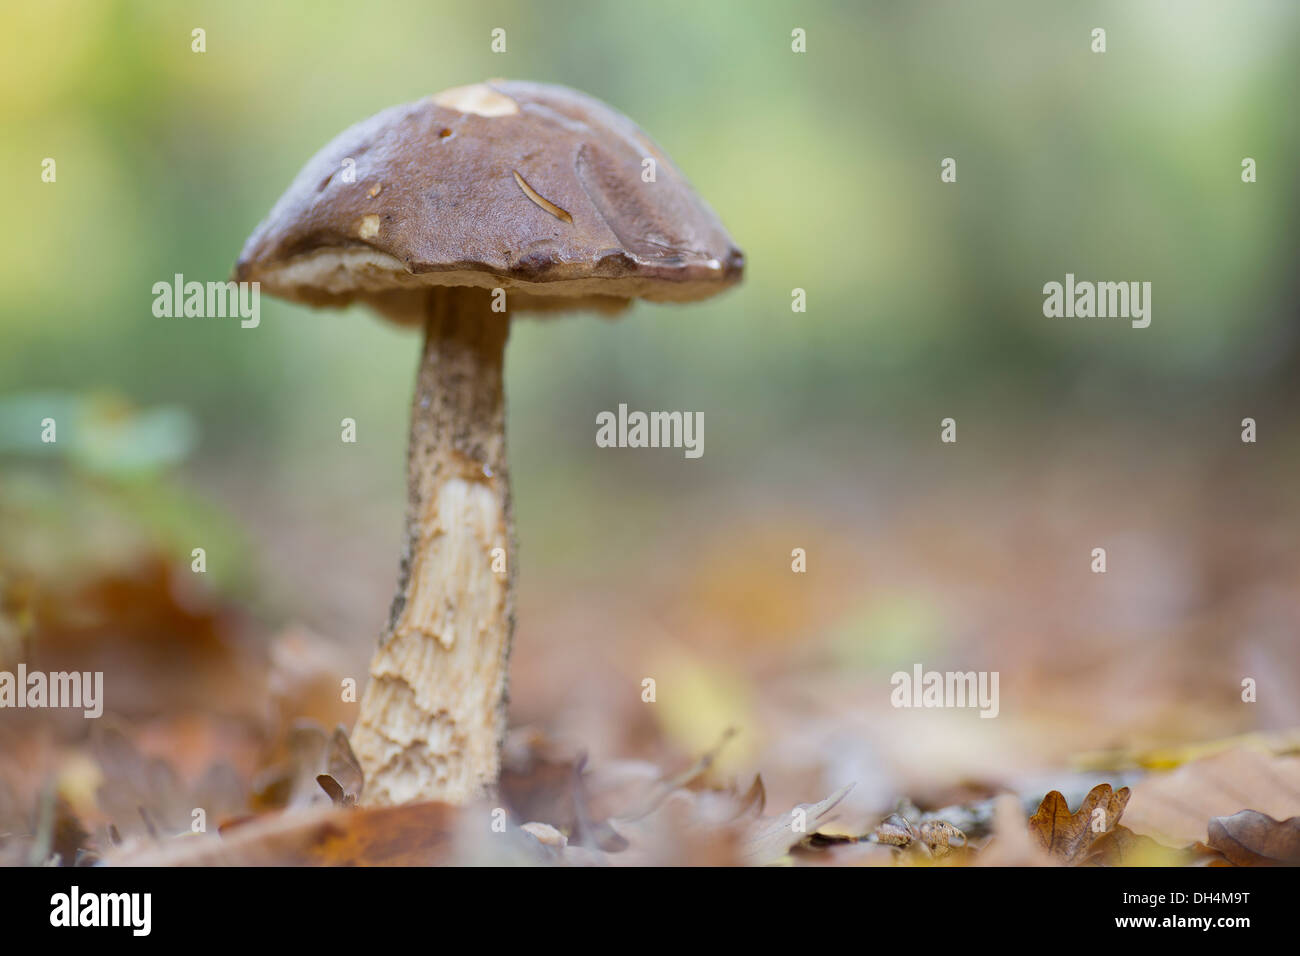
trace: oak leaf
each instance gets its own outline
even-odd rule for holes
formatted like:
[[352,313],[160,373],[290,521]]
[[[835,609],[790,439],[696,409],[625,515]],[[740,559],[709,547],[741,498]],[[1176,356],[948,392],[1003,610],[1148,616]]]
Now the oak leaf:
[[1168,773],[1155,774],[1135,784],[1133,798],[1126,815],[1126,824],[1136,832],[1148,835],[1163,843],[1176,846],[1188,845],[1205,839],[1207,822],[1216,817],[1228,817],[1248,808],[1279,820],[1300,815],[1300,757],[1275,755],[1251,750],[1235,749],[1196,760]]
[[1231,862],[1239,866],[1300,866],[1300,817],[1294,817],[1281,821],[1253,810],[1244,810],[1230,816],[1213,818],[1208,823],[1209,846],[1220,852]]
[[1126,787],[1114,792],[1109,784],[1100,784],[1092,789],[1075,812],[1071,812],[1065,797],[1058,791],[1051,791],[1044,798],[1035,814],[1029,819],[1029,830],[1041,847],[1053,858],[1068,865],[1078,864],[1085,860],[1099,839],[1116,826],[1130,796],[1130,790]]

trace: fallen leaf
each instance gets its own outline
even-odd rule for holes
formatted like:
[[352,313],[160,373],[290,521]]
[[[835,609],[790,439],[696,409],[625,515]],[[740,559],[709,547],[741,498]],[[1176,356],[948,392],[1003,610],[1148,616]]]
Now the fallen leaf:
[[295,809],[326,804],[326,794],[331,794],[330,801],[334,802],[333,791],[319,780],[323,776],[329,776],[336,782],[340,801],[349,795],[360,796],[361,772],[353,757],[344,730],[339,726],[332,736],[312,720],[302,719],[294,722],[281,746],[283,758],[259,773],[253,781],[253,809],[260,811],[283,809]]
[[1092,789],[1076,811],[1071,812],[1064,796],[1058,791],[1049,792],[1029,821],[1030,831],[1044,850],[1056,860],[1071,865],[1082,862],[1098,839],[1117,824],[1130,797],[1128,787],[1114,792],[1109,784],[1100,784]]
[[1126,826],[1118,825],[1101,835],[1094,843],[1082,865],[1115,867],[1119,866],[1140,867],[1189,865],[1197,855],[1190,849],[1177,849],[1165,846],[1148,837],[1136,834]]
[[1155,774],[1135,784],[1133,797],[1126,811],[1125,823],[1135,832],[1148,835],[1160,842],[1174,846],[1185,846],[1205,839],[1208,821],[1214,817],[1227,817],[1247,808],[1280,820],[1300,815],[1300,757],[1272,755],[1251,750],[1237,749],[1197,760],[1168,773]]
[[247,802],[242,783],[231,768],[223,764],[211,764],[197,781],[185,781],[168,760],[143,753],[124,730],[112,724],[100,724],[91,732],[90,749],[101,771],[97,778],[96,801],[106,820],[127,836],[144,832],[154,836],[169,836],[190,831],[196,809],[202,809],[205,817],[214,825],[224,818],[242,813]]
[[457,811],[442,803],[421,803],[400,806],[346,810],[330,807],[272,813],[224,830],[220,835],[188,836],[110,852],[105,862],[113,866],[428,866],[447,862],[453,851],[453,827]]
[[1109,750],[1079,754],[1072,762],[1078,769],[1100,771],[1131,768],[1141,768],[1155,770],[1171,770],[1189,763],[1233,749],[1248,749],[1264,753],[1281,754],[1295,751],[1300,745],[1300,731],[1293,730],[1275,734],[1251,733],[1228,738],[1169,747]]
[[315,778],[337,806],[356,806],[363,790],[364,774],[350,746],[348,734],[341,724],[335,730],[330,740],[326,753],[326,771]]
[[1300,866],[1300,816],[1280,821],[1253,810],[1244,810],[1230,816],[1213,818],[1208,823],[1209,846],[1223,854],[1231,862],[1239,866]]
[[[854,784],[848,784],[816,804],[800,804],[791,811],[759,822],[741,850],[741,859],[748,865],[764,865],[776,862],[788,854],[790,849],[806,840],[853,788]],[[802,825],[800,829],[795,829],[797,823]]]

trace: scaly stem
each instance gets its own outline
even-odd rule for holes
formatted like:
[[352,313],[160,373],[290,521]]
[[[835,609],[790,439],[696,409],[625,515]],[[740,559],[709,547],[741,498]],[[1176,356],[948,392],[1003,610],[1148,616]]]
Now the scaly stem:
[[510,317],[490,310],[490,293],[476,289],[435,289],[430,292],[423,353],[412,407],[408,456],[408,501],[405,548],[389,622],[374,658],[351,743],[365,773],[364,804],[394,804],[428,799],[462,804],[486,792],[496,783],[504,732],[507,666],[514,623],[514,541],[504,430],[503,357]]

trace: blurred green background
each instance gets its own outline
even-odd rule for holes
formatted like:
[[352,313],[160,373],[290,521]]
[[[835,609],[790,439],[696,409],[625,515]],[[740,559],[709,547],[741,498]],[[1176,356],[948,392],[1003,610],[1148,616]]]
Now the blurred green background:
[[[264,328],[237,334],[229,323],[155,320],[149,287],[176,272],[200,279],[225,277],[243,240],[305,160],[337,131],[383,107],[496,74],[570,84],[604,99],[637,120],[678,162],[749,253],[749,278],[739,293],[682,314],[646,305],[612,328],[585,320],[517,328],[510,369],[518,436],[589,445],[588,428],[564,428],[565,415],[615,392],[662,403],[655,390],[692,409],[747,408],[724,434],[762,436],[773,421],[863,423],[886,402],[940,401],[952,389],[1053,398],[1087,386],[1122,399],[1138,378],[1146,389],[1224,387],[1277,373],[1294,351],[1298,117],[1295,72],[1300,14],[1294,3],[994,4],[746,3],[139,3],[95,1],[10,9],[3,62],[8,229],[0,265],[6,389],[111,387],[142,403],[181,402],[201,420],[204,453],[253,452],[291,463],[315,444],[302,412],[332,420],[336,404],[397,436],[415,344],[362,316],[322,315],[268,303]],[[1048,322],[1041,316],[1041,285],[1069,271],[1081,277],[1152,280],[1156,321],[1140,335],[1110,323]],[[509,53],[491,54],[487,38],[494,25],[508,29]],[[941,188],[938,162],[958,158],[959,183]],[[1242,185],[1239,163],[1248,154],[1259,162],[1259,183]],[[1089,52],[1091,26],[1108,28],[1108,53]],[[790,314],[790,289],[808,289],[809,313]],[[809,33],[807,54],[789,52],[792,25]],[[57,158],[58,184],[39,181],[42,157]],[[192,27],[207,29],[207,53],[190,52]]]
[[[516,704],[528,717],[547,713],[544,691],[530,696],[527,669],[572,636],[636,631],[644,654],[671,641],[705,647],[718,630],[780,633],[777,669],[798,674],[810,645],[829,647],[831,670],[909,662],[1009,628],[938,609],[971,589],[998,606],[1060,593],[989,575],[993,565],[1051,566],[1055,534],[1086,555],[1104,514],[1120,532],[1149,512],[1103,510],[1146,494],[1175,504],[1167,526],[1187,534],[1187,515],[1207,518],[1203,447],[1238,448],[1239,419],[1255,413],[1270,441],[1295,434],[1292,396],[1300,366],[1297,312],[1300,7],[1291,2],[1044,3],[682,2],[63,2],[7,5],[0,60],[6,222],[0,266],[0,464],[10,559],[53,570],[89,551],[97,495],[183,566],[195,541],[209,542],[209,572],[273,627],[302,620],[364,661],[391,594],[402,513],[406,425],[419,339],[358,310],[319,313],[264,297],[260,329],[242,330],[236,320],[158,319],[151,314],[153,282],[226,278],[244,240],[309,156],[341,129],[387,106],[493,76],[571,84],[633,117],[675,160],[748,254],[747,280],[734,292],[692,307],[637,305],[615,323],[588,316],[515,323],[507,357],[509,424],[523,585]],[[1110,615],[1055,600],[1027,631],[1049,643],[1064,616],[1110,634],[1182,627],[1206,572],[1169,591],[1139,582]],[[705,457],[595,448],[595,414],[618,406],[705,412]],[[1070,271],[1082,279],[1151,281],[1154,321],[1143,331],[1121,321],[1044,319],[1041,287]],[[1291,450],[1262,452],[1275,467],[1237,480],[1236,503],[1272,494],[1255,517],[1263,529],[1291,512]],[[700,679],[700,710],[666,722],[708,736],[745,706],[746,689]],[[895,516],[906,509],[973,530],[963,554],[941,530],[926,540]],[[809,546],[821,590],[790,593],[789,550]],[[718,579],[654,583],[706,554]],[[960,442],[940,458],[938,421],[957,417]],[[1078,496],[1048,474],[1094,475],[1114,466]],[[34,441],[46,413],[60,419],[58,449]],[[1009,547],[1008,527],[1042,519],[1041,533]],[[702,620],[676,616],[689,598],[712,609]],[[339,442],[341,418],[357,419],[359,444]],[[957,184],[939,182],[942,158],[957,158]],[[507,29],[508,53],[489,51],[492,28]],[[40,182],[42,158],[57,159],[57,184]],[[790,52],[792,28],[807,30],[807,53]],[[1264,613],[1271,627],[1290,622],[1291,605]],[[1095,26],[1107,29],[1108,52],[1090,52]],[[1245,156],[1258,162],[1258,183],[1240,181]],[[790,312],[793,288],[807,290],[807,313]],[[193,28],[206,29],[207,53],[190,52]],[[52,545],[60,521],[76,540]],[[1187,557],[1182,539],[1159,546]]]

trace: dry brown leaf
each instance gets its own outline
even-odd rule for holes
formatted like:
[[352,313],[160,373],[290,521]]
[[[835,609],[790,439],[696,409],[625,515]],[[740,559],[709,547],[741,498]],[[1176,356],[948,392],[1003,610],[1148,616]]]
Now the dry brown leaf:
[[1300,746],[1300,730],[1293,730],[1273,734],[1250,733],[1227,738],[1166,747],[1131,749],[1118,749],[1081,753],[1072,760],[1072,765],[1081,770],[1105,771],[1118,769],[1141,768],[1152,770],[1171,770],[1196,760],[1234,749],[1247,749],[1265,753],[1280,754],[1296,751]]
[[1228,860],[1239,866],[1300,866],[1300,816],[1280,821],[1253,810],[1244,810],[1231,816],[1211,818],[1208,826],[1209,846],[1223,854]]
[[[544,823],[564,834],[568,840],[560,861],[567,865],[734,865],[747,820],[760,812],[765,798],[761,779],[757,778],[744,794],[733,788],[707,787],[703,778],[731,733],[684,772],[666,777],[658,767],[641,761],[611,761],[589,768],[584,756],[536,731],[522,729],[511,733],[505,749],[500,794],[512,818]],[[489,847],[471,847],[467,851],[474,860],[496,851]]]
[[525,727],[512,730],[503,749],[499,794],[512,819],[532,820],[545,822],[568,834],[577,826],[574,804],[576,787],[580,779],[574,767],[581,756],[535,729]]
[[153,835],[170,836],[191,831],[195,809],[203,809],[205,818],[213,824],[244,812],[247,801],[242,783],[231,768],[222,764],[213,764],[194,782],[185,781],[168,760],[145,754],[122,728],[114,724],[100,724],[92,732],[90,747],[100,771],[97,775],[96,801],[104,819],[125,836],[147,832]]
[[1100,784],[1092,789],[1076,811],[1071,812],[1064,796],[1058,791],[1049,792],[1029,821],[1030,831],[1044,850],[1055,859],[1068,865],[1080,863],[1088,856],[1097,840],[1116,825],[1130,797],[1128,787],[1114,792],[1109,784]]
[[[266,703],[266,651],[241,607],[217,595],[195,581],[203,576],[181,571],[160,556],[84,581],[50,583],[35,594],[32,609],[35,626],[28,668],[45,671],[102,671],[113,676],[104,686],[104,713],[140,721],[161,712],[172,716],[189,713],[261,721]],[[55,713],[41,713],[41,720],[63,719]]]
[[1082,864],[1093,866],[1188,866],[1196,856],[1192,851],[1167,847],[1145,836],[1138,835],[1124,825],[1118,825],[1097,838]]
[[1133,797],[1126,811],[1125,823],[1135,832],[1148,835],[1160,842],[1174,846],[1183,846],[1205,840],[1209,820],[1214,817],[1227,817],[1247,808],[1280,820],[1300,815],[1300,757],[1286,757],[1239,749],[1196,760],[1168,773],[1153,775],[1135,784]]
[[355,806],[355,799],[349,797],[342,785],[331,775],[323,772],[316,777],[316,781],[329,798],[332,804],[337,807],[346,807]]
[[317,777],[327,772],[331,740],[324,729],[311,720],[299,720],[294,722],[280,748],[284,755],[283,759],[258,773],[252,783],[252,808],[258,812],[284,809],[300,809],[327,803]]
[[219,836],[189,836],[112,852],[105,861],[112,866],[428,866],[447,862],[451,855],[456,809],[441,803],[423,803],[395,807],[343,810],[331,807],[273,813],[223,830]]
[[[817,830],[818,825],[828,819],[831,812],[853,788],[854,784],[848,784],[818,803],[799,805],[791,811],[760,821],[744,844],[741,854],[742,861],[749,865],[764,865],[778,861]],[[796,821],[802,824],[802,829],[795,830]],[[796,814],[794,810],[803,810],[802,814]]]
[[351,807],[358,804],[363,788],[364,775],[361,767],[351,748],[346,728],[339,724],[330,740],[326,754],[326,770],[315,779],[329,796],[335,806]]

